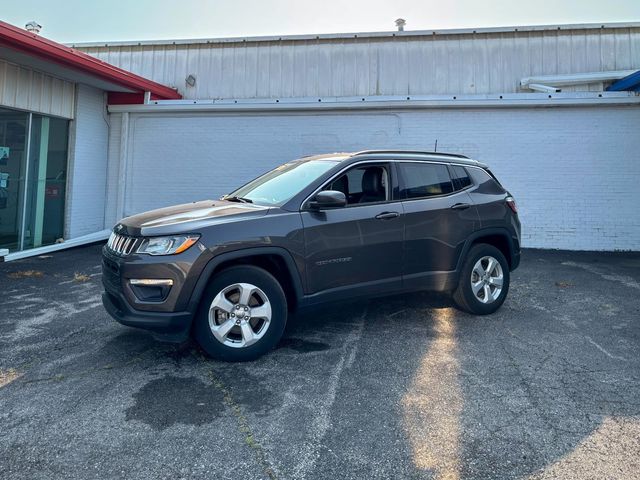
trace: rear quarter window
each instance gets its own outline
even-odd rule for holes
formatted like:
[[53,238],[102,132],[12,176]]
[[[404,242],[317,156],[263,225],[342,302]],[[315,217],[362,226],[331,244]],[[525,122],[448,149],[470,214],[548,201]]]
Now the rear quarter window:
[[466,169],[474,182],[479,188],[480,192],[493,193],[500,193],[505,192],[504,188],[500,184],[490,173],[481,168],[473,167]]

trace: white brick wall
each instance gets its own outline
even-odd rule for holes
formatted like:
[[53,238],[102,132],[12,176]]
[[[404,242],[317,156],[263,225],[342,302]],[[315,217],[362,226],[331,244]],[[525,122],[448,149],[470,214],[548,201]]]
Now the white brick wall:
[[103,230],[105,221],[105,200],[107,180],[108,118],[105,109],[105,100],[103,91],[79,84],[77,90],[75,119],[71,125],[70,147],[68,172],[69,182],[66,211],[65,238],[69,239]]
[[[215,198],[272,167],[299,156],[317,153],[378,148],[431,149],[438,138],[438,150],[462,153],[488,163],[501,181],[515,195],[520,208],[525,246],[581,250],[640,250],[640,195],[638,185],[640,177],[640,107],[609,107],[478,109],[438,109],[395,112],[298,114],[232,115],[198,114],[131,114],[128,146],[129,164],[124,213],[129,214],[161,206],[207,198]],[[119,151],[120,127],[112,120],[110,150]],[[109,154],[111,171],[119,156]],[[111,199],[107,210],[114,211]]]

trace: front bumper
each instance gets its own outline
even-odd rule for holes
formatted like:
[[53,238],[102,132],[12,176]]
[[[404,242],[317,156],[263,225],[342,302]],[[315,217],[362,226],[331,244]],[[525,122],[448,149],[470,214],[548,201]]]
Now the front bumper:
[[105,290],[102,295],[102,301],[106,310],[115,320],[124,325],[151,331],[156,337],[167,341],[182,342],[188,338],[193,315],[191,312],[144,312],[131,308],[127,303],[123,295]]
[[[205,260],[199,255],[199,251],[193,248],[184,253],[171,258],[134,255],[122,257],[112,254],[105,246],[103,250],[102,269],[102,280],[105,291],[102,296],[103,303],[107,311],[115,320],[124,325],[149,330],[162,339],[170,341],[182,341],[188,337],[195,310],[194,304],[190,301],[195,283],[201,271],[201,264]],[[142,301],[130,284],[131,278],[145,278],[170,279],[174,282],[166,297],[161,301]]]

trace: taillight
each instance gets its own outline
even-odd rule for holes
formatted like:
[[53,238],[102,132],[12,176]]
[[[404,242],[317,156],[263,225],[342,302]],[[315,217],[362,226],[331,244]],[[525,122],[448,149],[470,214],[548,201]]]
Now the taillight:
[[506,202],[507,204],[513,212],[513,213],[517,214],[518,213],[516,203],[514,198],[510,196],[509,196],[506,198]]

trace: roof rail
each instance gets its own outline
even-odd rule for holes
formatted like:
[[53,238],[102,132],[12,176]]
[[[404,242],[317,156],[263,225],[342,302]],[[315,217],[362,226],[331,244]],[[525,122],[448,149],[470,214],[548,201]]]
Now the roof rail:
[[368,154],[411,154],[434,155],[458,158],[469,159],[467,156],[460,154],[447,153],[439,152],[417,151],[405,150],[364,150],[362,151],[355,152],[351,155],[353,156]]

